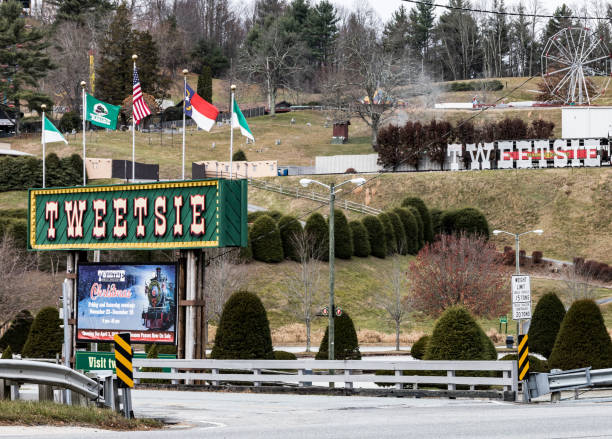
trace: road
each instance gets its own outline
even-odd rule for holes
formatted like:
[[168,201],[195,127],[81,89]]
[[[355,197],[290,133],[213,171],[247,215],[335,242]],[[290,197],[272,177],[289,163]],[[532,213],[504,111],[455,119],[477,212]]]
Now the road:
[[169,438],[225,438],[229,439],[342,438],[485,438],[612,438],[612,401],[583,401],[526,405],[493,401],[433,399],[313,396],[166,391],[138,390],[133,392],[136,416],[154,416],[178,423],[165,431],[121,433],[79,428],[19,427],[0,427],[0,437],[79,438],[94,436],[98,438],[141,438],[146,439]]

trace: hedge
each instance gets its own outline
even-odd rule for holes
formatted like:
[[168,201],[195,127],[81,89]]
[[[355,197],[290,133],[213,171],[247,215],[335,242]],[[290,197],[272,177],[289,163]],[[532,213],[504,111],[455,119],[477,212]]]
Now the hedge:
[[302,231],[302,225],[294,216],[284,215],[278,222],[278,226],[281,238],[284,257],[295,261],[299,261],[300,257],[297,253],[295,246],[295,239]]
[[367,232],[371,248],[371,255],[380,258],[385,258],[387,253],[386,250],[386,242],[385,233],[381,222],[377,216],[368,215],[361,220]]
[[22,357],[27,358],[55,358],[57,354],[61,353],[63,338],[63,329],[59,326],[64,323],[59,319],[59,314],[57,309],[53,307],[46,307],[39,311],[31,326],[29,334],[22,351]]
[[278,222],[282,216],[283,216],[281,212],[275,210],[271,210],[269,211],[260,211],[252,212],[248,213],[247,218],[248,223],[253,223],[260,217],[264,215],[266,215],[270,217],[276,222]]
[[397,252],[403,255],[408,254],[408,246],[404,227],[402,222],[398,214],[393,211],[388,211],[390,212],[386,212],[390,220],[396,240],[396,246]]
[[275,361],[276,360],[297,360],[297,359],[296,355],[290,352],[284,351],[282,351],[278,350],[280,351],[275,351],[273,352]]
[[531,352],[538,353],[549,359],[555,342],[555,341],[566,312],[563,304],[554,292],[550,292],[543,295],[538,302],[534,311],[528,333],[529,349]]
[[451,210],[444,212],[441,217],[442,228],[445,234],[456,234],[465,233],[469,235],[473,235],[482,236],[488,239],[490,235],[489,225],[484,214],[479,210],[475,208],[462,208],[464,209]]
[[430,214],[432,222],[432,228],[434,236],[434,237],[443,233],[442,230],[442,225],[441,218],[444,213],[444,211],[440,209],[436,208],[431,208],[430,210]]
[[562,323],[549,359],[549,365],[551,369],[559,369],[566,370],[589,367],[600,369],[612,367],[612,342],[605,326],[599,306],[592,300],[585,299],[574,302],[565,317]]
[[270,216],[263,215],[254,222],[251,233],[251,240],[253,255],[254,259],[262,262],[271,263],[281,262],[283,259],[283,248],[280,233],[276,223]]
[[[20,156],[16,157],[9,156],[0,158],[0,192],[19,190],[26,190],[33,187],[42,187],[42,160],[34,157],[28,157]],[[82,164],[81,157],[76,154],[64,158],[60,160],[56,154],[52,153],[47,155],[46,162],[46,187],[71,186],[82,184]]]
[[[353,322],[347,312],[343,311],[342,316],[334,318],[334,360],[359,360],[361,357],[357,336]],[[329,357],[329,327],[327,327],[320,346],[315,358],[317,360],[327,360]]]
[[426,352],[430,337],[429,335],[423,335],[411,346],[410,354],[413,358],[421,360],[424,358]]
[[232,157],[232,160],[235,161],[247,161],[247,159],[246,155],[243,150],[240,149],[234,153]]
[[349,222],[349,226],[352,232],[354,255],[358,257],[368,257],[371,253],[371,248],[367,230],[366,229],[362,222],[355,220]]
[[416,220],[414,216],[410,210],[406,208],[396,208],[392,211],[398,215],[403,225],[407,252],[409,254],[414,254],[418,253],[418,225]]
[[266,310],[257,295],[246,291],[235,292],[229,299],[224,306],[216,334],[213,348],[211,354],[211,358],[216,359],[274,359],[270,330]]
[[353,241],[351,229],[348,224],[347,218],[341,210],[334,209],[334,256],[343,259],[350,259],[353,254]]
[[391,220],[387,213],[383,212],[378,215],[378,217],[383,227],[385,238],[386,250],[386,254],[389,255],[396,253],[397,249],[397,242]]
[[412,214],[416,221],[417,225],[418,238],[417,243],[417,252],[423,247],[425,242],[424,237],[424,226],[422,218],[420,212],[414,206],[406,207]]
[[420,213],[423,224],[423,236],[424,242],[430,243],[433,242],[434,237],[431,217],[428,209],[426,205],[423,200],[417,197],[406,197],[402,202],[402,207],[407,207],[411,206],[416,208]]
[[307,220],[304,228],[307,235],[312,237],[312,238],[320,247],[318,252],[322,261],[329,261],[329,233],[328,224],[320,213],[316,212],[311,214]]

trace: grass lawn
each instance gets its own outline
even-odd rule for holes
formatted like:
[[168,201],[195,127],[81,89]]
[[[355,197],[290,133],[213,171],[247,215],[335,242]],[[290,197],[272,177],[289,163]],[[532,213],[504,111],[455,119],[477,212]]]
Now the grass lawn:
[[115,430],[144,430],[159,429],[163,427],[163,422],[152,419],[127,419],[121,415],[111,410],[92,407],[71,406],[47,402],[15,401],[0,401],[0,425],[42,425],[65,426],[77,426],[94,427]]

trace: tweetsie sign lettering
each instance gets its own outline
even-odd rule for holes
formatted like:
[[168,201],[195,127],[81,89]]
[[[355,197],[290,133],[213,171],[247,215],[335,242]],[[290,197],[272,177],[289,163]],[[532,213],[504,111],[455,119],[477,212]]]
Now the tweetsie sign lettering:
[[40,189],[30,189],[29,196],[28,247],[33,250],[144,249],[221,247],[247,245],[247,180],[234,180],[215,179],[209,180],[165,183],[118,185],[87,187]]

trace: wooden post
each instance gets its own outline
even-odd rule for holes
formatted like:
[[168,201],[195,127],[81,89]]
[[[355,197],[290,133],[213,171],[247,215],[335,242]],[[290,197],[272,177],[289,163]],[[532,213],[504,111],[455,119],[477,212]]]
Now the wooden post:
[[181,359],[185,359],[185,307],[179,304],[185,299],[185,271],[186,260],[183,252],[180,252],[179,262],[178,285],[178,290],[177,297],[179,306],[178,311],[178,329],[177,333],[178,341],[177,358]]

